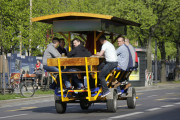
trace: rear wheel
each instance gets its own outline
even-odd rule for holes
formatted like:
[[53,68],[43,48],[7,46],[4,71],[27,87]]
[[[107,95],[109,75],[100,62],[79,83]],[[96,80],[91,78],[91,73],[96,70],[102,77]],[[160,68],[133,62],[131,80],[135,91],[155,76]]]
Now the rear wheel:
[[107,99],[107,107],[108,111],[112,112],[116,112],[117,108],[117,94],[116,96],[117,93],[114,89],[113,94],[113,99]]
[[56,112],[59,113],[65,113],[67,105],[67,103],[63,102],[60,100],[56,100],[55,103]]
[[91,104],[88,100],[84,99],[86,100],[81,100],[80,102],[80,106],[82,110],[87,110],[91,105]]
[[28,97],[32,97],[34,95],[35,91],[34,87],[32,82],[28,82],[23,84],[22,84],[20,88],[20,92],[22,96]]
[[135,88],[132,88],[132,97],[128,97],[127,100],[127,104],[128,108],[133,109],[136,107],[136,93]]

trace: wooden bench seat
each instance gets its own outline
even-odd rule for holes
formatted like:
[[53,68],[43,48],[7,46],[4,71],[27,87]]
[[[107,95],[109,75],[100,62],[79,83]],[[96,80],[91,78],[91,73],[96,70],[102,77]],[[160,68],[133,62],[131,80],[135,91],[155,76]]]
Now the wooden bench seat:
[[86,66],[86,58],[87,60],[87,65],[99,65],[99,58],[95,57],[76,57],[72,58],[51,58],[47,59],[47,65],[50,66],[57,66],[59,65],[58,61],[59,59],[60,65],[61,66]]
[[[63,73],[86,73],[86,71],[74,71],[72,72],[60,72]],[[88,71],[88,73],[101,72],[99,71]],[[58,72],[49,72],[52,73],[57,73],[58,75]]]

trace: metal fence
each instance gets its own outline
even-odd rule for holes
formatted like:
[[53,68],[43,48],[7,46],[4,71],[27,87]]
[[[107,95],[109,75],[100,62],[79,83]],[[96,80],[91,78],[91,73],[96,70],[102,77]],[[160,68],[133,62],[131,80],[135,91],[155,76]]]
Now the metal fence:
[[[168,81],[170,81],[174,80],[175,74],[176,61],[166,61],[166,77]],[[160,80],[161,78],[161,63],[159,60],[157,63],[157,79]],[[152,65],[152,70],[153,76],[153,80],[155,80],[155,63],[153,60]]]

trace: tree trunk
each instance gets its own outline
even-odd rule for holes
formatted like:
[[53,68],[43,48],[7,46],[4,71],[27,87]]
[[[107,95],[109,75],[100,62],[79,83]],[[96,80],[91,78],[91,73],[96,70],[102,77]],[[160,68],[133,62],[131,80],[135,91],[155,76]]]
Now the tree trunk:
[[176,45],[177,52],[176,57],[176,61],[175,74],[175,81],[178,81],[179,79],[179,70],[180,70],[179,66],[180,52],[180,47],[179,49],[180,45],[180,42],[177,42]]
[[152,52],[152,48],[151,46],[152,42],[151,44],[152,36],[152,30],[150,30],[150,33],[148,41],[147,50],[147,72],[152,72],[152,57],[151,59]]
[[165,46],[165,42],[163,41],[161,42],[159,42],[159,47],[161,54],[161,82],[166,82],[166,57]]

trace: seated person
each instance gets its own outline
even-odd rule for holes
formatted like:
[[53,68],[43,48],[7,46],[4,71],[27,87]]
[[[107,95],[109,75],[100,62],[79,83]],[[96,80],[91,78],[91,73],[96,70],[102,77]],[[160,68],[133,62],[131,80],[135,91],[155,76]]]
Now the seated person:
[[[65,43],[64,38],[60,38],[59,40],[58,38],[59,43],[59,47],[57,47],[57,49],[61,55],[63,57],[67,56],[67,53],[65,47],[64,49]],[[62,66],[61,69],[62,71],[64,68],[64,66]]]
[[[129,49],[125,44],[125,38],[121,36],[118,38],[118,44],[119,48],[116,50],[118,58],[118,65],[117,70],[120,70],[127,71],[132,67],[133,67],[132,57]],[[118,95],[122,93],[121,92],[120,87],[116,88],[118,89]],[[118,75],[120,76],[123,74]],[[123,81],[122,79],[121,81]]]
[[128,66],[126,70],[127,71],[131,70],[132,68],[133,70],[133,61],[131,53],[129,47],[125,45],[128,50],[129,56],[129,61]]
[[[74,48],[73,47],[72,51],[67,54],[67,57],[90,57],[91,55],[91,53],[82,45],[80,40],[78,38],[74,38],[73,40],[73,44]],[[77,74],[72,74],[72,79],[77,85],[78,89],[80,89],[84,88],[83,84],[80,82],[77,76]],[[83,66],[76,66],[78,67],[72,66],[74,67],[69,67],[62,71],[66,71],[71,72],[81,70],[85,70],[85,67]],[[72,88],[71,83],[69,82],[67,74],[62,74],[63,78],[63,82],[64,81],[67,88],[70,89]]]
[[62,56],[63,52],[66,57],[67,55],[67,53],[65,47],[64,49],[65,43],[64,38],[61,38],[57,41],[59,41],[59,47],[57,49]]
[[116,51],[118,58],[118,65],[117,70],[122,70],[126,71],[128,67],[129,61],[129,53],[128,49],[125,45],[125,41],[124,37],[119,37],[118,40],[118,45],[119,47]]
[[44,53],[43,58],[43,68],[48,72],[59,72],[59,69],[57,67],[51,66],[47,66],[47,59],[50,58],[56,58],[61,57],[61,55],[57,50],[56,48],[60,45],[59,44],[58,38],[53,38],[52,44],[51,42],[48,46],[47,44],[47,47]]
[[[47,44],[47,47],[44,53],[43,58],[43,66],[44,70],[46,70],[48,72],[59,72],[59,69],[57,67],[53,66],[47,66],[47,59],[50,58],[56,58],[61,57],[61,55],[57,50],[56,48],[60,45],[59,44],[58,38],[53,38],[52,44],[51,42],[48,46]],[[53,83],[50,87],[53,89],[55,89],[57,85],[56,84],[54,81]],[[59,86],[59,78],[57,75],[57,79],[56,77],[58,83],[57,83]]]
[[133,68],[135,65],[135,48],[129,43],[129,39],[126,38],[125,40],[125,44],[129,49],[132,56],[133,64]]
[[105,78],[109,73],[112,70],[116,67],[117,67],[118,64],[117,59],[118,61],[115,48],[113,44],[108,41],[104,35],[102,35],[99,39],[99,40],[102,45],[101,51],[95,55],[99,56],[103,56],[104,54],[105,58],[106,61],[100,64],[98,69],[100,70],[98,78],[100,82],[102,89],[102,93],[103,93],[101,97],[106,97],[109,93],[110,95],[110,92],[107,85]]
[[136,51],[135,53],[135,67],[133,67],[137,70],[136,68],[138,68],[138,56]]
[[42,75],[42,65],[40,61],[41,60],[37,60],[37,64],[35,65],[35,69],[34,69],[36,76],[36,82],[37,86],[41,84],[40,83]]

